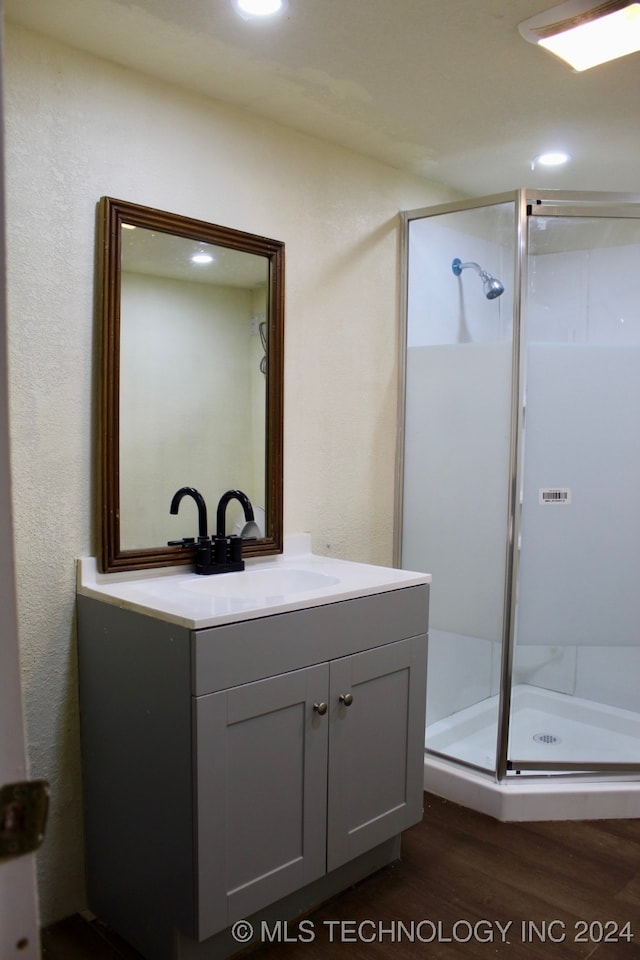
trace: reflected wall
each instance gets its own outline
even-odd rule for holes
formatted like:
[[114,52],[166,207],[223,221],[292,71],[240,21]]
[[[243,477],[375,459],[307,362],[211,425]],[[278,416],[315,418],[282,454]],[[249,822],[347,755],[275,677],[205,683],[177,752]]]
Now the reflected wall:
[[[265,292],[241,287],[220,286],[123,272],[121,289],[120,448],[121,547],[125,550],[165,544],[169,540],[196,535],[196,512],[189,518],[185,506],[178,516],[169,515],[169,505],[176,490],[185,484],[201,491],[211,511],[226,488],[243,489],[256,507],[265,506],[265,377],[260,368],[263,351],[258,329],[265,316]],[[229,530],[234,526],[233,502],[229,507]]]

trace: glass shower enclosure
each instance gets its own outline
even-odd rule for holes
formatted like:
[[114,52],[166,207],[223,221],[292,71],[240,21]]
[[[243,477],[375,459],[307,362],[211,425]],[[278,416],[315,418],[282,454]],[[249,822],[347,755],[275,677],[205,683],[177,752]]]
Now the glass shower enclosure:
[[522,191],[404,213],[404,260],[406,270],[396,564],[433,574],[425,750],[502,780],[514,776],[567,775],[640,776],[640,398],[640,195]]

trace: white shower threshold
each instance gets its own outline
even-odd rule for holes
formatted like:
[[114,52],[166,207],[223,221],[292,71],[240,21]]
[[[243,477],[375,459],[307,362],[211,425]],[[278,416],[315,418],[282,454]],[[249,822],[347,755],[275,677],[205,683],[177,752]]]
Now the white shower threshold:
[[[497,695],[426,727],[426,746],[453,759],[444,759],[425,752],[424,780],[425,790],[504,821],[623,818],[640,818],[640,774],[611,777],[607,772],[582,777],[554,774],[511,775],[499,783],[492,774],[463,766],[458,760],[491,769],[494,765],[498,708]],[[509,756],[520,760],[590,762],[640,762],[640,716],[636,713],[527,685],[520,685],[513,689]]]

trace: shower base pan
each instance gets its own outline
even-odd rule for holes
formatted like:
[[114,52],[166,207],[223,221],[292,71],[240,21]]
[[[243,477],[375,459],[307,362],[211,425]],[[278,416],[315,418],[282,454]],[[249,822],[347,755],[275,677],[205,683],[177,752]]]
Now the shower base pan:
[[[640,774],[613,777],[606,773],[578,775],[510,773],[505,781],[496,782],[494,775],[463,766],[458,760],[480,767],[494,768],[498,701],[497,695],[426,727],[426,746],[431,750],[446,754],[449,760],[425,752],[424,785],[428,791],[505,821],[622,818],[640,818]],[[640,714],[527,685],[520,685],[513,689],[509,756],[522,761],[640,763]]]

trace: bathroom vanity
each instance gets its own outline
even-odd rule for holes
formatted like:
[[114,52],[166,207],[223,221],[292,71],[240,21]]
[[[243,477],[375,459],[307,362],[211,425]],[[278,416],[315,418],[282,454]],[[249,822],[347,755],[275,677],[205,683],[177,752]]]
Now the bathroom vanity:
[[399,832],[421,819],[429,576],[301,554],[248,563],[246,572],[207,578],[173,571],[100,576],[92,560],[78,561],[79,664],[89,908],[150,960],[211,960],[229,955],[247,945],[234,940],[229,927],[248,917],[259,943],[261,924],[292,919],[399,856]]

